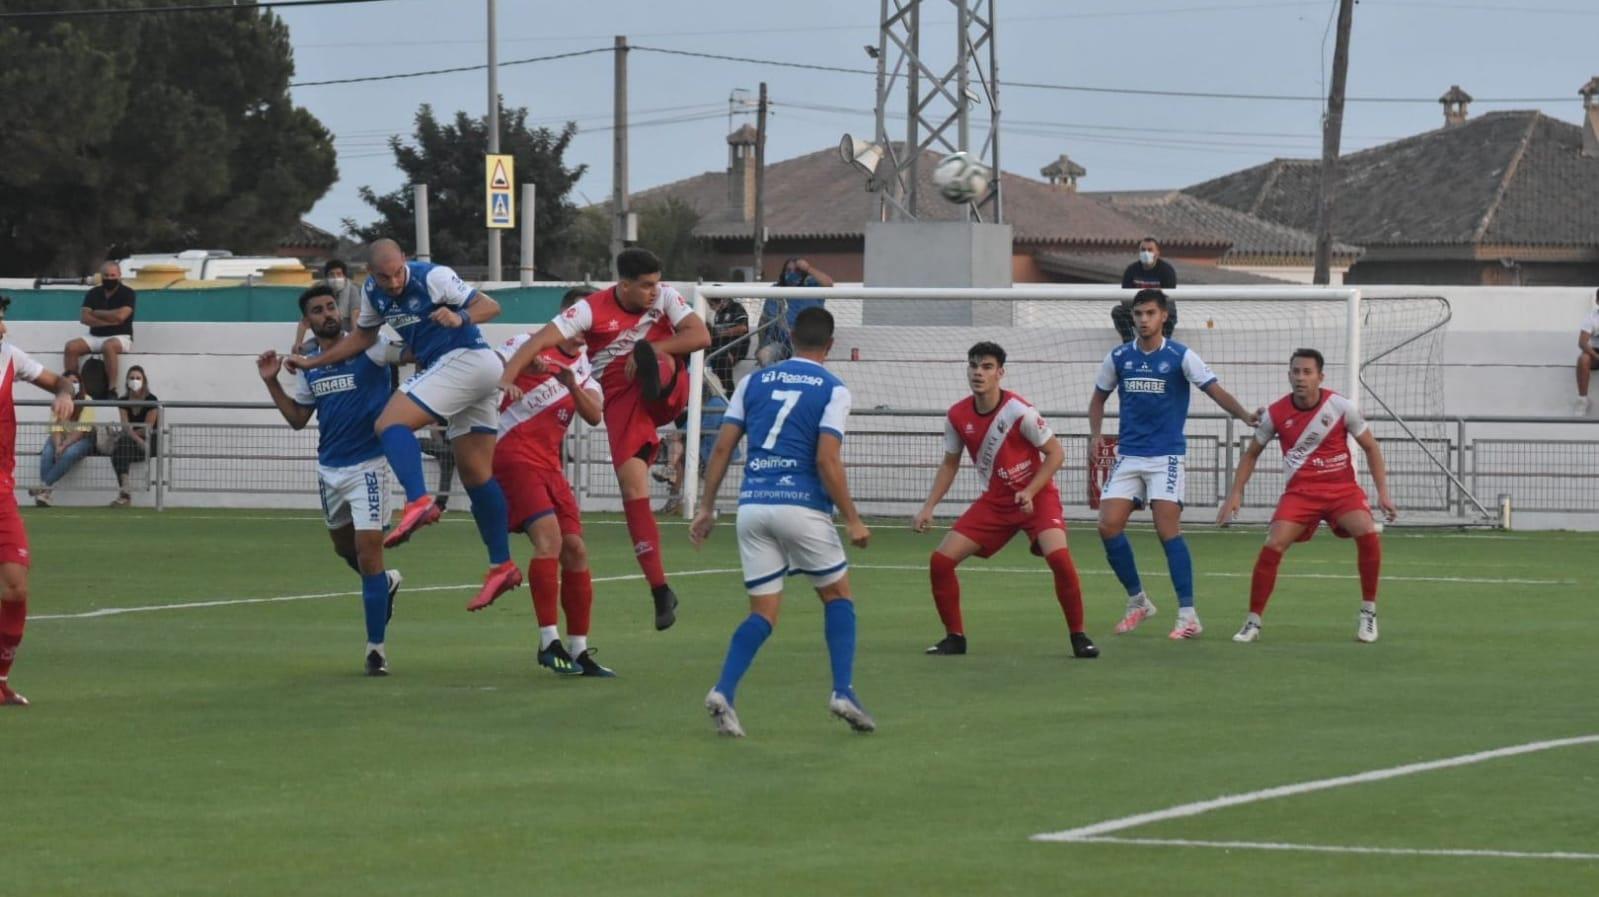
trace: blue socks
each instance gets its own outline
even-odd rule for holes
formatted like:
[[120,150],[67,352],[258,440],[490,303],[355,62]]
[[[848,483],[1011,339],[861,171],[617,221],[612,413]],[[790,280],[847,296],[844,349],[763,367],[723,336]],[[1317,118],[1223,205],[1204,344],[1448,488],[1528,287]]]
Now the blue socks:
[[1193,573],[1191,555],[1183,537],[1180,535],[1163,543],[1172,582],[1177,595],[1179,606],[1183,608],[1193,608],[1194,602]]
[[420,445],[413,432],[405,425],[395,424],[382,431],[380,440],[385,457],[404,489],[408,503],[423,497],[427,492],[423,471]]
[[[509,513],[505,497],[499,483],[491,478],[486,483],[466,490],[471,502],[471,510],[492,565],[499,565],[510,560],[507,522]],[[418,473],[420,476],[420,462],[418,462]]]
[[764,618],[752,612],[733,634],[716,688],[731,704],[734,700],[736,689],[740,680],[752,663],[757,652],[772,632],[772,625]]
[[1111,538],[1102,540],[1105,548],[1108,561],[1118,579],[1125,589],[1128,596],[1135,596],[1143,590],[1137,569],[1131,544],[1123,532]]
[[856,619],[853,601],[848,598],[840,598],[824,603],[825,636],[829,652],[834,692],[852,695],[852,674],[856,640]]
[[362,594],[368,642],[374,644],[384,643],[388,614],[388,579],[386,573],[380,572],[375,574],[362,574]]

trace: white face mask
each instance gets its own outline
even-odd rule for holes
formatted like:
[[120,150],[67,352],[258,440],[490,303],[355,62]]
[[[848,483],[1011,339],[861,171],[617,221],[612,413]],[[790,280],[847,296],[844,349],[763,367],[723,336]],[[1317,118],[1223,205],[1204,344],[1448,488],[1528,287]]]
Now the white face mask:
[[1146,266],[1153,265],[1156,259],[1156,255],[1153,251],[1147,250],[1141,250],[1139,253],[1140,262]]
[[337,291],[342,291],[347,282],[346,277],[334,275],[328,278],[327,282],[329,287]]
[[144,385],[144,380],[140,378],[131,378],[127,381],[129,392],[137,392],[143,389]]
[[70,393],[73,397],[77,397],[80,393],[80,384],[76,382],[72,382],[70,388]]

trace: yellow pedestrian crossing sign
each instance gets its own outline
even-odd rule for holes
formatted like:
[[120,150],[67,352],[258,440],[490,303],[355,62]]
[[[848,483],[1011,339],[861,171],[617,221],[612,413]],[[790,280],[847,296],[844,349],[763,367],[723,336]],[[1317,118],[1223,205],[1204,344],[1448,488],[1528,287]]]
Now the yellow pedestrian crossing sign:
[[514,227],[515,218],[514,185],[514,157],[510,155],[491,155],[485,156],[486,194],[486,227],[491,228],[509,229]]

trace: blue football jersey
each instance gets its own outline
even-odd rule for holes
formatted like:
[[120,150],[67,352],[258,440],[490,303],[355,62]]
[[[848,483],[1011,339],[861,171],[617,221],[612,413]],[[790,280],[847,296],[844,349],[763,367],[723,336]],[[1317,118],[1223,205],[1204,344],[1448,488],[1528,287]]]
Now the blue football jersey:
[[364,329],[374,329],[386,322],[396,331],[415,356],[419,370],[425,370],[444,354],[462,348],[490,348],[475,324],[468,322],[457,328],[443,327],[429,318],[439,306],[448,307],[463,314],[479,292],[460,279],[451,268],[426,262],[409,261],[407,281],[400,295],[393,296],[378,286],[370,276],[364,286],[357,324]]
[[817,470],[818,439],[825,432],[843,438],[851,394],[838,377],[817,362],[797,358],[751,373],[738,383],[722,421],[739,425],[748,437],[747,456],[738,504],[796,505],[831,513],[833,504],[822,485]]
[[[295,375],[290,384],[289,395],[298,404],[315,407],[319,424],[318,461],[324,467],[350,467],[383,455],[383,450],[373,427],[393,392],[389,366],[399,362],[402,351],[401,345],[380,336],[379,342],[366,352],[338,364],[315,368]],[[320,347],[314,345],[307,357],[320,355]]]
[[1218,379],[1195,352],[1179,342],[1163,340],[1162,345],[1152,353],[1142,353],[1135,341],[1124,344],[1107,355],[1096,379],[1096,390],[1118,393],[1120,405],[1117,454],[1134,457],[1150,457],[1186,454],[1185,427],[1192,387],[1205,388]]

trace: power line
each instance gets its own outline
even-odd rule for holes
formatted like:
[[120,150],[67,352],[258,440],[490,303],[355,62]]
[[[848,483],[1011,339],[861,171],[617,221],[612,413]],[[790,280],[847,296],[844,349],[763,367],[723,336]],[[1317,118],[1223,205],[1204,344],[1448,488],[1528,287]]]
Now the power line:
[[[290,82],[289,87],[309,87],[406,79],[433,75],[487,70],[487,64],[465,66],[378,75],[316,81]],[[578,57],[600,53],[611,53],[614,47],[600,47],[577,51],[511,60],[498,63],[498,67],[504,67]]]
[[0,19],[35,19],[93,17],[198,12],[236,11],[251,11],[273,8],[286,8],[390,2],[390,0],[263,0],[259,2],[238,5],[230,4],[216,4],[149,7],[126,7],[16,12],[0,12]]

